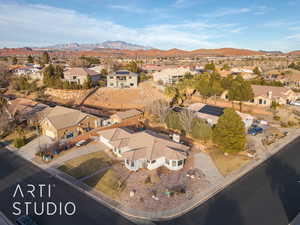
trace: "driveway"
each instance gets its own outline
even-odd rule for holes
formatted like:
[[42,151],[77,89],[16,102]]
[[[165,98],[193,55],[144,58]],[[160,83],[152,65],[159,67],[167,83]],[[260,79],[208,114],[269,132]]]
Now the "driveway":
[[204,173],[207,180],[211,183],[213,183],[221,179],[223,179],[223,177],[219,171],[216,167],[210,156],[204,153],[201,152],[194,155],[194,167],[199,169],[200,170]]
[[70,160],[84,155],[101,151],[103,151],[108,148],[103,144],[98,142],[93,142],[89,144],[81,147],[74,147],[78,149],[76,149],[66,153],[66,154],[52,161],[44,166],[45,167],[47,168],[52,167],[57,167],[64,163],[65,162]]
[[24,158],[28,160],[32,160],[35,156],[35,155],[39,150],[40,147],[50,145],[55,142],[52,139],[46,136],[40,136],[36,138],[22,147],[18,150],[17,149],[17,153],[23,157]]

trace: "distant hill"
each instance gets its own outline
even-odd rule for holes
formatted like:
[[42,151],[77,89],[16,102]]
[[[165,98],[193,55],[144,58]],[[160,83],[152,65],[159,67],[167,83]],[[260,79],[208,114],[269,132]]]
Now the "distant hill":
[[279,51],[269,51],[261,50],[259,51],[267,54],[276,55],[285,54],[283,52]]
[[290,55],[300,55],[300,50],[296,50],[298,51],[294,51],[287,53]]
[[32,49],[36,49],[41,50],[47,49],[52,50],[66,50],[70,51],[75,50],[94,50],[106,48],[111,49],[130,50],[144,50],[151,49],[151,47],[148,47],[140,45],[133,44],[122,41],[106,41],[102,43],[92,43],[82,44],[76,43],[60,44],[42,47],[36,47]]

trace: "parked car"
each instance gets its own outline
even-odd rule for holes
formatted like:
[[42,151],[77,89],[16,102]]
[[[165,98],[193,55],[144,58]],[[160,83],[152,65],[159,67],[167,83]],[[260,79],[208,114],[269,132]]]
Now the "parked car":
[[297,101],[291,103],[291,104],[296,106],[300,106],[300,101],[299,100]]
[[263,128],[262,128],[258,126],[253,126],[248,129],[248,134],[255,136],[256,135],[260,133],[263,133]]
[[37,224],[30,216],[24,215],[22,216],[18,218],[17,217],[16,223],[19,225],[37,225]]
[[86,144],[87,144],[88,140],[82,140],[78,142],[74,145],[76,145],[78,147],[82,146]]

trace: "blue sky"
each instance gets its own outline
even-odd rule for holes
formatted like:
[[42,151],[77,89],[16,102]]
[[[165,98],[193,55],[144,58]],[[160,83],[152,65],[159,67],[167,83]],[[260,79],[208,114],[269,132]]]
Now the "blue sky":
[[153,0],[41,0],[0,0],[0,47],[43,46],[52,44],[76,42],[81,43],[98,43],[107,40],[120,40],[162,49],[178,48],[188,50],[203,48],[215,48],[226,47],[288,51],[300,49],[300,0],[251,0]]

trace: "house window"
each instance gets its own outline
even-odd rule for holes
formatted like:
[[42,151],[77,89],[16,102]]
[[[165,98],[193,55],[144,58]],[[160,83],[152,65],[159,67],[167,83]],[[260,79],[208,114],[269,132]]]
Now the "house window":
[[130,86],[134,86],[134,83],[130,83]]
[[168,159],[165,159],[165,162],[168,166],[169,164],[170,163]]
[[264,104],[268,103],[266,102],[268,101],[264,100]]
[[156,163],[156,160],[152,160],[151,163],[152,164]]
[[261,99],[259,99],[259,104],[262,104],[263,102],[263,100]]
[[73,75],[73,79],[76,79],[78,77],[74,76]]
[[172,161],[172,167],[176,167],[177,165],[177,161]]
[[249,102],[254,103],[254,99],[253,99]]
[[110,75],[110,79],[113,79],[115,77],[111,76]]
[[110,83],[110,86],[114,86],[114,84],[112,83]]
[[133,77],[129,76],[129,80],[130,79]]
[[179,160],[181,161],[178,161],[178,166],[181,166],[183,164],[183,160]]

